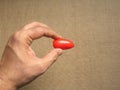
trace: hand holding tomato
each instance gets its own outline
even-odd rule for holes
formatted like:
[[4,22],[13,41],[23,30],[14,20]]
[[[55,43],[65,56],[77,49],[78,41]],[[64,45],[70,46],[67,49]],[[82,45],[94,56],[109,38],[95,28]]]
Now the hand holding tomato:
[[[22,86],[25,85],[33,80],[44,73],[56,60],[62,53],[63,50],[61,49],[56,48],[52,50],[46,55],[45,56],[40,58],[36,56],[35,52],[34,51],[30,46],[33,41],[34,40],[40,38],[44,36],[49,37],[55,39],[61,37],[49,27],[46,25],[38,22],[34,22],[27,25],[26,25],[18,31],[13,34],[8,41],[8,42],[5,49],[1,59],[0,62],[0,90],[16,90]],[[41,52],[42,54],[42,51]]]
[[[5,49],[1,59],[0,62],[0,89],[3,90],[16,90],[26,84],[30,82],[36,78],[44,73],[56,60],[62,53],[63,50],[72,48],[74,47],[74,43],[71,41],[66,39],[60,38],[60,36],[49,27],[46,25],[38,22],[34,22],[27,25],[26,25],[18,31],[13,34],[8,41],[8,42]],[[54,39],[53,46],[54,44],[55,49],[51,50],[48,54],[41,58],[37,57],[34,51],[35,50],[32,50],[31,46],[30,46],[33,41],[34,40],[42,37],[44,36],[49,37]]]

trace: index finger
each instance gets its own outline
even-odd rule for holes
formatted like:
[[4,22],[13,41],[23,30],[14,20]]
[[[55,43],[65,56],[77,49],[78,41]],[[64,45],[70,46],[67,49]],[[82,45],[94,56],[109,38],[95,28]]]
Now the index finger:
[[13,45],[11,46],[15,45],[19,46],[18,45],[23,47],[25,46],[29,47],[27,46],[31,46],[29,45],[31,44],[33,40],[37,39],[43,36],[48,37],[55,39],[57,38],[61,38],[61,36],[51,29],[51,28],[44,24],[38,22],[34,22],[26,25],[20,30],[14,33],[9,40],[9,45]]
[[25,30],[27,36],[30,36],[32,40],[39,38],[43,36],[49,37],[55,39],[61,37],[61,36],[54,31],[48,26],[42,23],[36,22],[32,22],[34,23],[31,23],[27,25],[24,26],[23,30]]

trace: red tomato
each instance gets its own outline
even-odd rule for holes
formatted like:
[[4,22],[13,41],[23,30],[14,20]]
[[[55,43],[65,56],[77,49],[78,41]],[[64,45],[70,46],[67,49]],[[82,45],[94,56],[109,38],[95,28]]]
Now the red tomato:
[[73,48],[74,47],[74,43],[71,41],[66,39],[60,38],[58,38],[54,40],[53,43],[54,48],[60,48],[64,50],[67,49]]

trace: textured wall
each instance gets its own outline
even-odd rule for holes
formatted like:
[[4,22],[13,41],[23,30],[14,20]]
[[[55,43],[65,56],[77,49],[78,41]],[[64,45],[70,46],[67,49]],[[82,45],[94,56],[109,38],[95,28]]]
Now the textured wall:
[[[9,37],[13,32],[17,30],[25,24],[34,21],[39,21],[45,23],[53,28],[57,32],[63,36],[74,41],[76,45],[74,49],[68,50],[64,52],[64,53],[52,67],[43,75],[34,81],[30,84],[20,89],[21,90],[120,90],[120,0],[0,0],[0,57],[4,49],[6,43]],[[43,38],[36,41],[32,44],[33,49],[34,49],[39,57],[43,56],[45,54],[52,49],[52,39]]]

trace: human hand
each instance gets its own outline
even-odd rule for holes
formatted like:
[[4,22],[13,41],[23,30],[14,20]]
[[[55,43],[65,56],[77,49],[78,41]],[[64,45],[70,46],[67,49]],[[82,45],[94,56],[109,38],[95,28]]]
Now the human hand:
[[34,51],[32,50],[30,46],[33,40],[40,38],[43,36],[53,38],[53,39],[61,37],[51,29],[51,28],[44,24],[36,22],[34,22],[25,26],[21,29],[13,34],[10,38],[7,44],[3,54],[2,58],[0,62],[0,88],[3,90],[15,90],[20,87],[30,82],[42,74],[56,61],[57,57],[61,55],[62,51],[61,49],[54,49],[48,53],[48,54],[41,58],[40,58],[36,56]]

